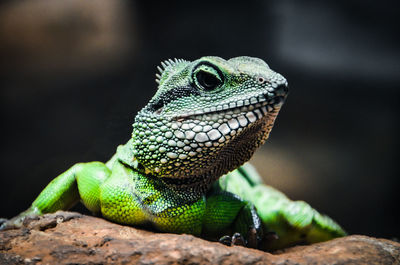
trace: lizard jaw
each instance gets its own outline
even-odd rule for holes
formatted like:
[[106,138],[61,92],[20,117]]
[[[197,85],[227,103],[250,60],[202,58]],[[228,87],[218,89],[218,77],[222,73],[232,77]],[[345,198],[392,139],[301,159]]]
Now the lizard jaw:
[[[208,107],[206,108],[189,111],[187,113],[174,117],[173,120],[180,122],[187,120],[203,120],[208,117],[208,120],[213,120],[217,118],[221,113],[228,116],[236,116],[239,114],[245,114],[251,112],[255,110],[262,110],[262,112],[265,116],[268,112],[279,111],[283,104],[286,98],[286,95],[275,95],[271,97],[267,97],[262,94],[257,97],[253,97],[249,99],[234,101],[213,107]],[[254,115],[262,116],[257,111]]]
[[[184,179],[205,174],[215,166],[207,158],[217,154],[216,160],[221,160],[220,165],[226,164],[221,156],[225,153],[220,151],[234,149],[234,145],[243,146],[243,155],[234,162],[228,162],[229,168],[240,166],[243,162],[247,161],[258,146],[264,143],[267,138],[286,96],[275,93],[271,96],[260,94],[249,99],[233,102],[217,107],[212,107],[173,117],[167,117],[159,115],[152,116],[154,121],[149,118],[145,118],[134,125],[138,130],[133,131],[135,155],[144,167],[148,169],[148,173],[164,178]],[[145,134],[151,130],[156,131],[160,134],[146,139]],[[212,173],[219,176],[226,173],[219,169]],[[254,137],[250,137],[249,130]]]

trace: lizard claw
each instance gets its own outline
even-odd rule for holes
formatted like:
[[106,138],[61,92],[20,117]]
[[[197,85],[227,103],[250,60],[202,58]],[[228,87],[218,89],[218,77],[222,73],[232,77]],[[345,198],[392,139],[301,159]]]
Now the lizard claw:
[[37,208],[29,208],[29,209],[12,218],[8,220],[9,219],[0,218],[0,231],[3,230],[15,229],[20,228],[23,226],[25,219],[30,218],[34,218],[38,216],[39,215],[38,212]]
[[257,248],[258,244],[259,244],[260,238],[258,237],[257,230],[253,227],[251,227],[248,232],[248,238],[247,247],[253,248]]
[[[247,234],[247,241],[240,233],[236,232],[231,236],[226,235],[220,238],[219,241],[221,243],[228,246],[235,246],[233,245],[243,246],[251,248],[257,248],[259,245],[261,238],[257,231],[254,227],[250,227]],[[272,241],[273,240],[278,239],[277,233],[271,232],[267,234],[267,239]]]
[[22,227],[23,222],[25,218],[25,217],[21,218],[13,218],[8,220],[8,219],[1,218],[0,221],[0,231],[5,230],[15,229],[18,228]]
[[232,237],[227,235],[224,236],[219,239],[219,241],[220,243],[225,245],[227,246],[231,246],[232,244]]
[[2,229],[3,231],[6,223],[7,223],[8,219],[2,218],[0,218],[0,232]]
[[232,245],[246,246],[247,244],[247,243],[243,236],[239,233],[234,233],[234,235],[232,237]]
[[228,246],[235,246],[233,245],[246,246],[247,244],[247,243],[244,237],[239,233],[234,233],[233,236],[230,236],[226,235],[220,238],[219,241],[221,243]]

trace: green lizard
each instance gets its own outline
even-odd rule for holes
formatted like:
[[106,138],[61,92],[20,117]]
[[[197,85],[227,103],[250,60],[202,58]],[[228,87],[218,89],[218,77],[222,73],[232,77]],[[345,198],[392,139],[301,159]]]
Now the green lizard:
[[3,224],[2,229],[20,226],[25,218],[68,209],[80,200],[92,213],[99,213],[108,220],[127,225],[150,226],[159,231],[177,233],[186,233],[229,244],[245,245],[265,249],[278,249],[298,243],[313,243],[345,235],[344,230],[330,218],[320,214],[303,201],[291,201],[284,195],[271,187],[264,185],[256,171],[248,164],[244,164],[268,137],[280,109],[286,98],[288,90],[286,78],[274,71],[261,59],[249,57],[238,57],[228,60],[209,56],[191,62],[179,59],[163,61],[157,75],[158,90],[152,99],[136,116],[131,139],[124,145],[118,147],[115,155],[106,163],[98,162],[78,163],[54,179],[40,194],[29,209]]

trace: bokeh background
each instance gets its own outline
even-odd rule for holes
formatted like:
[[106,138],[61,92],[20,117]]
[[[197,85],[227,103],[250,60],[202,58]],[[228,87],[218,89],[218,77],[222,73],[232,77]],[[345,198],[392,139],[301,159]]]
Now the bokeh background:
[[399,13],[395,2],[351,0],[346,1],[288,0],[262,1],[155,1],[94,0],[90,1],[70,0],[20,0],[16,1],[2,1],[0,5],[0,62],[2,138],[1,143],[0,217],[12,217],[26,208],[50,180],[77,162],[98,160],[105,161],[113,154],[117,145],[125,142],[130,138],[131,124],[136,113],[151,97],[156,90],[154,79],[155,69],[161,60],[177,57],[192,60],[205,55],[216,55],[227,58],[245,55],[263,58],[275,70],[283,74],[288,79],[291,91],[269,140],[256,154],[252,160],[268,183],[285,192],[290,198],[309,202],[312,206],[336,219],[348,232],[388,238],[400,238],[398,153],[399,147],[399,126],[397,110],[400,92],[400,61],[399,28],[396,23]]

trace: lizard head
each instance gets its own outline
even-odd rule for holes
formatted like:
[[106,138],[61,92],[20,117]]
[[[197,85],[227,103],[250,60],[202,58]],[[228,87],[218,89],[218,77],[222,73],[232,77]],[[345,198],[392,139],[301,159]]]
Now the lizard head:
[[273,126],[276,117],[286,97],[288,91],[286,78],[275,72],[261,59],[249,57],[238,57],[227,60],[217,57],[203,57],[192,62],[178,59],[162,62],[156,80],[159,85],[158,90],[152,99],[138,114],[133,125],[133,148],[134,156],[147,173],[163,178],[173,184],[198,186],[203,183],[208,185],[224,174],[235,169],[250,159],[256,149],[265,142]]

